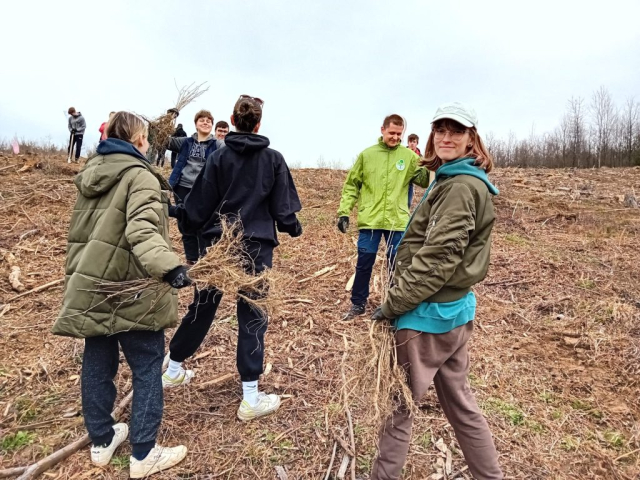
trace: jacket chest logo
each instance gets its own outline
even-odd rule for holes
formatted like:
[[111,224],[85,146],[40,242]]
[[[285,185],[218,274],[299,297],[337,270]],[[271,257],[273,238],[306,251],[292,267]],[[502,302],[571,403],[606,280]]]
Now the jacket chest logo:
[[402,171],[405,170],[406,166],[405,161],[402,159],[401,159],[396,162],[396,168],[398,171]]

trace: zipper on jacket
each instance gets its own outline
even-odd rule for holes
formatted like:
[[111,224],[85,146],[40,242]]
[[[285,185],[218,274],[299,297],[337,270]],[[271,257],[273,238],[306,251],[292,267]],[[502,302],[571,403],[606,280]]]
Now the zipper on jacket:
[[390,151],[387,145],[387,157],[386,172],[384,201],[383,218],[383,227],[388,227],[387,229],[391,230],[390,225],[385,225],[387,222],[386,217],[387,219],[387,201],[389,185],[389,167]]

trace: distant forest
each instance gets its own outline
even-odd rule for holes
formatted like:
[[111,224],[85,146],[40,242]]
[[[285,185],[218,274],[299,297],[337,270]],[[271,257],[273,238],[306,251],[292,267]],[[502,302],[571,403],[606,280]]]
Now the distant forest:
[[640,104],[633,98],[627,99],[623,105],[616,105],[607,89],[603,86],[593,93],[590,101],[573,97],[568,100],[565,113],[554,131],[536,135],[534,129],[527,139],[518,139],[512,131],[506,140],[498,138],[491,132],[483,137],[498,166],[539,167],[564,167],[589,168],[605,166],[610,167],[624,167],[640,165]]

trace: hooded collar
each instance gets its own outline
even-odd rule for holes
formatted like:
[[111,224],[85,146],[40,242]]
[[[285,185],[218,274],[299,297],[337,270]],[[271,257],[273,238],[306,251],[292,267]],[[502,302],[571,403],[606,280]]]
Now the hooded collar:
[[119,153],[133,156],[148,163],[147,158],[131,143],[115,138],[108,138],[98,144],[96,152],[101,155],[115,154]]
[[270,143],[269,139],[262,135],[251,133],[247,133],[229,132],[225,138],[224,142],[226,146],[239,153],[247,153],[257,151],[269,147]]
[[449,162],[445,163],[436,170],[435,179],[436,183],[440,179],[452,177],[459,175],[467,175],[472,176],[481,180],[486,184],[491,194],[495,195],[499,195],[499,190],[490,182],[486,171],[475,165],[475,159],[470,157],[465,157]]
[[[209,135],[206,139],[201,142],[198,143],[203,144],[204,144],[209,142],[213,140],[215,140],[215,138],[213,134],[209,134]],[[198,134],[196,131],[192,136],[193,139],[197,142],[198,142]]]
[[159,182],[161,189],[166,190],[171,189],[164,178],[157,172],[153,168],[139,150],[129,143],[118,139],[109,138],[99,143],[97,154],[89,159],[84,167],[74,179],[74,183],[82,195],[88,198],[96,197],[103,194],[111,188],[132,168],[144,168],[154,175]]

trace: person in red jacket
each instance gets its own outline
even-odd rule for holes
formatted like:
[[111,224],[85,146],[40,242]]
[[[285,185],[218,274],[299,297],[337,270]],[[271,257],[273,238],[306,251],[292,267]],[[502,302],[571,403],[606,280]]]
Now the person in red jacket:
[[111,111],[109,115],[109,120],[105,122],[103,122],[99,128],[99,131],[101,135],[100,137],[100,141],[106,140],[107,136],[107,130],[109,123],[114,115],[115,115],[115,112]]
[[[419,138],[417,134],[410,134],[408,137],[408,143],[407,147],[414,152],[420,157],[422,156],[420,150],[418,146]],[[414,193],[414,187],[412,183],[409,186],[408,206],[410,211],[413,203]]]

